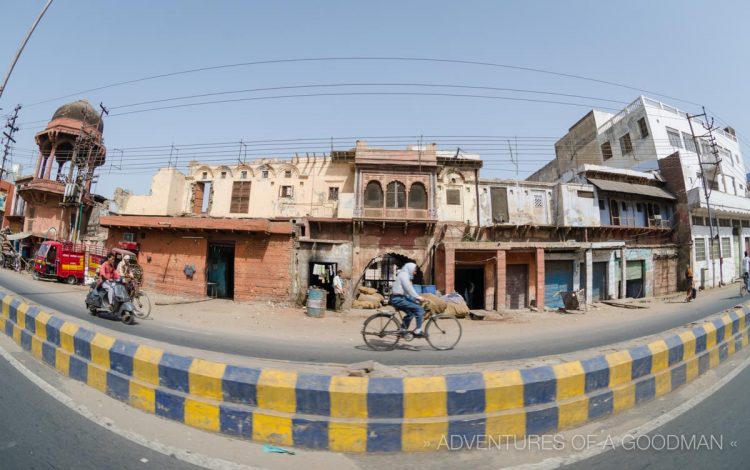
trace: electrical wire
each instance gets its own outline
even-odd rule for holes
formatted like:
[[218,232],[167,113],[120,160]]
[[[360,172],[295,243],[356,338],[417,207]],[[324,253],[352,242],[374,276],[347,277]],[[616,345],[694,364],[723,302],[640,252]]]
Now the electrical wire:
[[484,61],[439,58],[429,57],[387,57],[365,56],[355,56],[351,57],[327,57],[305,58],[274,59],[270,60],[252,61],[195,68],[136,78],[87,89],[53,98],[45,99],[25,106],[27,108],[95,91],[164,78],[207,71],[253,66],[292,63],[343,61],[380,61],[403,62],[421,62],[468,65],[524,71],[569,78],[598,83],[662,97],[696,106],[701,106],[695,102],[629,85],[622,83],[585,76],[538,68],[488,62]]

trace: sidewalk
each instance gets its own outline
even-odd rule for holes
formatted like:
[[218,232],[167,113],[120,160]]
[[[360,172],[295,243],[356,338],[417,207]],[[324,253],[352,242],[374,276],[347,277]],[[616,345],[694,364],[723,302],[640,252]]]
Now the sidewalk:
[[[361,343],[361,329],[363,321],[377,310],[351,309],[342,313],[327,311],[324,318],[307,317],[302,307],[275,304],[270,302],[238,303],[227,300],[215,299],[194,303],[163,305],[156,304],[181,302],[180,298],[150,293],[153,305],[150,321],[175,329],[190,331],[206,331],[272,339],[288,342],[309,342],[339,344]],[[603,329],[619,329],[653,316],[679,315],[686,305],[682,292],[659,298],[617,300],[645,308],[627,308],[611,306],[598,302],[589,306],[587,312],[563,313],[547,311],[514,310],[501,312],[483,311],[485,319],[477,322],[468,318],[462,320],[463,338],[474,344],[493,343],[525,336],[534,341],[544,341],[568,333],[578,332],[585,334]],[[735,295],[739,304],[738,283],[724,287],[700,292],[698,299],[690,304],[703,304],[707,306],[706,314],[713,313],[710,309],[712,299],[726,299]]]

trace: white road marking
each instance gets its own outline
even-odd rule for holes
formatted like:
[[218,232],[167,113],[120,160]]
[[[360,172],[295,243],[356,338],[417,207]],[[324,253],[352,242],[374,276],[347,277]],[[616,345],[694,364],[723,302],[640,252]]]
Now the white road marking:
[[154,451],[200,467],[219,470],[256,470],[260,467],[252,467],[200,454],[184,449],[174,447],[151,440],[137,433],[121,429],[110,420],[96,415],[86,407],[75,403],[72,399],[55,388],[33,372],[16,359],[0,345],[0,355],[12,366],[46,393],[67,407],[95,424],[104,428],[134,443]]
[[675,419],[693,408],[712,395],[732,380],[750,365],[750,356],[717,382],[670,411],[655,418],[620,435],[599,443],[590,448],[570,456],[549,458],[537,463],[520,465],[502,468],[514,470],[542,470],[555,469],[591,458],[614,449],[638,436],[648,434]]

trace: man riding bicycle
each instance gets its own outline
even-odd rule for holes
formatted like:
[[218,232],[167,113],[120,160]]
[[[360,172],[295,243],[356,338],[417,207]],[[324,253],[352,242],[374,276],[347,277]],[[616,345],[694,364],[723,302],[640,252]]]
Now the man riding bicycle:
[[412,317],[416,317],[416,328],[413,333],[416,338],[422,336],[422,327],[425,311],[420,303],[423,299],[415,290],[413,286],[412,281],[416,271],[416,264],[411,262],[406,264],[398,272],[395,280],[393,284],[390,299],[390,304],[395,308],[406,313],[402,327],[406,331],[411,323]]

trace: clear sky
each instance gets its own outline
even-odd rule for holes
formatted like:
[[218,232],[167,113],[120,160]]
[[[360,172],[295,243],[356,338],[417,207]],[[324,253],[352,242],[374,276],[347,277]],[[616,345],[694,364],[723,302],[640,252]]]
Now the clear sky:
[[[60,104],[82,98],[112,109],[104,128],[110,166],[103,168],[96,192],[109,196],[117,185],[140,193],[148,191],[151,175],[168,161],[172,143],[180,165],[191,159],[233,162],[241,152],[239,142],[311,138],[319,141],[257,142],[245,148],[249,158],[260,155],[279,156],[331,149],[349,148],[355,137],[370,137],[370,142],[399,147],[435,140],[444,150],[459,147],[482,154],[486,177],[516,177],[507,139],[519,160],[518,175],[521,179],[554,157],[554,141],[592,107],[619,109],[642,93],[636,90],[561,76],[507,68],[445,62],[378,60],[331,60],[258,64],[183,74],[82,93],[78,92],[122,81],[191,69],[249,62],[330,57],[396,57],[433,58],[512,65],[596,78],[670,96],[657,98],[693,113],[700,108],[673,98],[699,103],[736,128],[743,140],[743,155],[750,155],[750,95],[747,84],[750,73],[748,29],[750,2],[744,1],[427,1],[338,1],[56,0],[31,38],[0,101],[0,115],[23,103],[14,159],[32,172],[35,159],[33,138]],[[0,72],[4,73],[22,37],[44,4],[44,0],[0,0]],[[351,84],[347,86],[274,89],[127,107],[135,103],[190,95],[262,88]],[[127,114],[119,113],[193,102],[324,93],[328,95],[239,101]],[[492,96],[574,103],[570,105],[473,97],[439,96],[435,93]],[[569,96],[454,86],[504,88],[573,95]],[[185,147],[189,144],[238,142],[234,144]],[[454,85],[447,87],[410,86],[405,84]],[[371,95],[341,93],[401,93]]]

